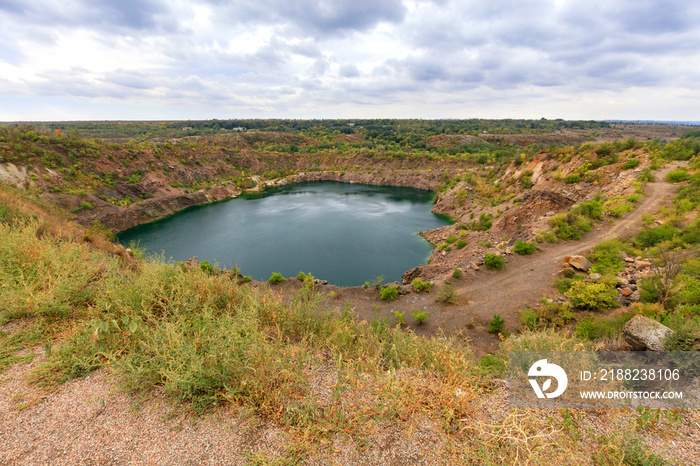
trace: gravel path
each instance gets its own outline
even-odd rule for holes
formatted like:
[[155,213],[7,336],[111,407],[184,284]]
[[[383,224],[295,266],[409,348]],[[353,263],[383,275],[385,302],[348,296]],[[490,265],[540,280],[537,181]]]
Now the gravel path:
[[[95,464],[174,465],[269,464],[265,461],[296,458],[286,433],[274,426],[264,424],[237,407],[218,408],[214,414],[198,418],[188,414],[171,400],[157,392],[138,402],[120,392],[115,377],[106,370],[99,370],[86,377],[68,382],[52,393],[43,393],[25,383],[24,376],[44,358],[40,354],[33,362],[14,366],[0,376],[0,465],[91,465]],[[471,453],[451,443],[437,426],[419,417],[408,424],[372,421],[371,432],[362,444],[347,435],[335,434],[327,443],[316,446],[301,464],[320,465],[424,465],[459,464],[460,453]],[[529,435],[549,436],[559,428],[552,429],[551,420],[562,416],[557,411],[509,410],[506,389],[500,388],[486,395],[467,427],[486,441],[522,442]],[[519,464],[590,464],[590,453],[598,447],[590,434],[615,436],[633,421],[634,412],[619,410],[603,410],[577,416],[583,436],[575,445],[551,437],[549,441],[555,448],[551,451],[547,448],[528,449],[529,444],[522,443],[522,457]],[[646,447],[682,465],[700,464],[700,411],[683,412],[680,422],[643,433]],[[541,430],[527,434],[533,427]]]

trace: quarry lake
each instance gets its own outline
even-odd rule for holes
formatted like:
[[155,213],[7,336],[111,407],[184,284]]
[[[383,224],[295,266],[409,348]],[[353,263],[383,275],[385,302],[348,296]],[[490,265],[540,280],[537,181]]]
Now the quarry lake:
[[124,245],[136,242],[149,253],[164,253],[166,259],[181,261],[197,256],[200,262],[204,260],[230,270],[237,266],[242,273],[258,280],[267,280],[274,271],[286,277],[296,276],[301,270],[340,286],[358,286],[383,274],[385,283],[400,280],[405,271],[427,262],[434,247],[417,233],[451,223],[444,217],[431,213],[433,193],[412,188],[351,184],[335,182],[306,182],[256,193],[245,193],[237,198],[222,202],[189,208],[172,216],[121,232],[117,239]]

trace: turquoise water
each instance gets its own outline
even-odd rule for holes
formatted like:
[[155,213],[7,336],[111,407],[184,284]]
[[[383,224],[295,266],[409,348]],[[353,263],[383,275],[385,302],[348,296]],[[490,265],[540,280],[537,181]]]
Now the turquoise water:
[[149,252],[164,252],[165,256],[179,262],[195,256],[231,270],[236,265],[243,274],[258,280],[267,280],[274,271],[287,277],[296,276],[300,270],[340,286],[356,286],[383,274],[385,283],[401,279],[402,273],[414,267],[426,263],[433,249],[432,245],[418,235],[418,231],[441,227],[450,223],[447,218],[431,213],[433,192],[410,188],[366,185],[331,182],[307,182],[254,194],[249,194],[223,202],[189,208],[172,216],[127,230],[118,235],[118,239],[124,246],[135,240]]

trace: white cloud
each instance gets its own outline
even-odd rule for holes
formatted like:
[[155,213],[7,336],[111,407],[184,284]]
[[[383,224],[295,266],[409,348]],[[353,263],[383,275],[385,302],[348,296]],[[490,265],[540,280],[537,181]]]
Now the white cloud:
[[610,2],[603,0],[438,0],[303,0],[295,3],[284,0],[209,0],[201,3],[184,0],[77,0],[65,2],[0,0],[0,101],[0,119],[47,119],[49,114],[63,113],[63,118],[164,118],[287,117],[517,117],[697,119],[697,84],[700,74],[700,6],[680,0],[647,0]]

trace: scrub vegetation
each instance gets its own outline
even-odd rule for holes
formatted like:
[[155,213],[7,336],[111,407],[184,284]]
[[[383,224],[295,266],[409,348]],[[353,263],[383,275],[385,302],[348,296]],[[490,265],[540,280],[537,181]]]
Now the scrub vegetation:
[[[468,464],[539,464],[558,457],[563,463],[626,464],[671,464],[645,440],[658,437],[663,423],[667,434],[693,422],[692,412],[652,425],[650,412],[554,410],[543,415],[532,410],[507,409],[502,398],[508,351],[598,349],[619,337],[622,326],[637,313],[654,318],[675,330],[669,349],[700,350],[700,220],[700,145],[695,133],[667,143],[656,139],[591,142],[589,134],[614,130],[605,122],[450,120],[334,120],[312,121],[230,120],[180,123],[87,123],[0,126],[0,372],[36,358],[35,347],[45,352],[29,377],[36,386],[49,391],[96,370],[113,371],[127,392],[146,396],[157,388],[198,416],[224,407],[284,430],[298,460],[346,435],[362,444],[382,425],[408,431],[426,423],[445,441],[439,454],[450,461]],[[404,281],[412,287],[383,286],[381,276],[362,288],[386,316],[360,319],[350,300],[338,307],[343,290],[326,293],[312,275],[301,272],[294,281],[275,273],[264,283],[195,259],[178,264],[111,242],[113,219],[133,214],[137,223],[170,213],[158,210],[173,196],[199,203],[229,196],[263,182],[297,175],[303,172],[411,183],[423,180],[436,192],[436,206],[457,221],[447,231],[427,233],[437,246],[425,275]],[[567,272],[553,284],[565,300],[544,300],[518,316],[490,313],[485,321],[445,335],[436,323],[443,313],[460,312],[481,262],[488,268],[503,269],[507,255],[522,264],[535,259],[551,244],[575,240],[636,208],[656,169],[676,160],[681,162],[666,178],[679,189],[667,207],[650,214],[641,232],[599,243],[589,255],[591,273]],[[615,277],[627,268],[626,256],[649,259],[653,273],[638,281],[640,302],[619,311]],[[481,331],[493,344],[487,355],[472,345],[468,331]],[[613,192],[620,173],[632,174],[624,193]],[[331,386],[318,388],[319,374],[333,374]],[[529,213],[538,211],[546,221],[526,223]],[[482,275],[499,278],[513,269],[510,258],[506,270]],[[425,304],[397,304],[414,299]],[[563,140],[550,135],[561,131]]]

